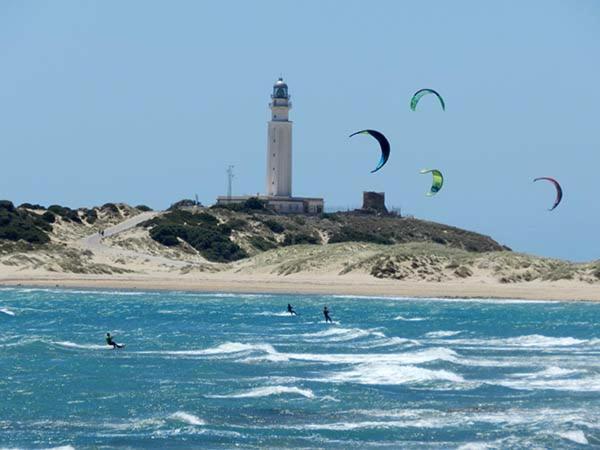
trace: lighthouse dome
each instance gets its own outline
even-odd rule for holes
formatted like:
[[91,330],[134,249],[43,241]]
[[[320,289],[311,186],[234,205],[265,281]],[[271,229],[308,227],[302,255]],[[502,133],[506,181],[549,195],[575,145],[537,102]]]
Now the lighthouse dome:
[[273,87],[273,98],[287,99],[289,98],[288,93],[288,85],[284,82],[282,78],[280,77],[275,83]]

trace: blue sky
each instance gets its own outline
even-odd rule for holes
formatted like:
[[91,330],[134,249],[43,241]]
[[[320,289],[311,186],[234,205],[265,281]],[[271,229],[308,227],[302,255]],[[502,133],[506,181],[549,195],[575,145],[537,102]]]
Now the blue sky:
[[[0,197],[20,202],[90,206],[114,200],[163,208],[176,200],[196,194],[207,205],[227,189],[226,167],[235,164],[234,194],[263,192],[269,95],[274,81],[281,73],[289,84],[294,106],[294,194],[324,197],[328,206],[359,206],[363,190],[385,191],[388,205],[402,208],[403,213],[486,233],[516,250],[577,260],[600,259],[600,212],[596,177],[600,160],[600,3],[593,1],[378,1],[264,1],[258,2],[76,1],[46,2],[10,0],[0,2],[0,150],[3,158]],[[379,157],[375,143],[362,135],[349,140],[349,133],[369,127],[385,132],[393,147],[390,161],[380,172],[370,174]],[[423,87],[435,88],[446,98],[446,113],[430,96],[422,100],[416,113],[409,110],[411,94]],[[440,168],[447,182],[436,198],[425,197],[431,178],[418,174],[421,168]],[[553,212],[546,211],[555,198],[552,186],[531,181],[539,175],[559,178],[565,191],[563,203]]]

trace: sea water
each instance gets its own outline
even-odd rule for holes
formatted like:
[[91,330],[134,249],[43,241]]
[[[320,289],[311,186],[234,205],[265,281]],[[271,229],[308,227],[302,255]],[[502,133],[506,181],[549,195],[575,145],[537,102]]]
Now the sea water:
[[[574,448],[600,444],[600,304],[589,303],[419,299],[359,298],[349,296],[255,295],[176,292],[138,292],[15,288],[0,290],[0,447],[9,448],[388,448]],[[127,347],[116,351],[103,344],[106,331]],[[322,306],[329,306],[334,324],[323,323]],[[298,317],[285,313],[288,302],[297,309]]]

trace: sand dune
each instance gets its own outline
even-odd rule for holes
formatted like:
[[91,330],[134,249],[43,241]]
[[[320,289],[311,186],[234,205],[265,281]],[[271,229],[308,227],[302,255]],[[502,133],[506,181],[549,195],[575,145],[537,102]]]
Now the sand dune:
[[128,217],[105,230],[103,237],[94,231],[83,237],[81,230],[74,231],[64,224],[58,227],[60,245],[55,243],[36,250],[8,252],[0,255],[0,285],[33,285],[79,287],[247,292],[275,292],[414,297],[464,297],[574,300],[600,300],[600,272],[597,264],[573,264],[562,261],[509,252],[475,253],[431,243],[413,243],[390,245],[350,242],[322,245],[299,245],[276,248],[229,264],[209,262],[188,246],[165,247],[150,239],[147,230],[136,226],[159,213],[145,212],[134,217]]

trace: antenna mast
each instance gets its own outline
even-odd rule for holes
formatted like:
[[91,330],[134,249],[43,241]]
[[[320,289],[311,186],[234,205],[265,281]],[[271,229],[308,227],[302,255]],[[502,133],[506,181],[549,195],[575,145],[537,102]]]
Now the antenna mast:
[[228,187],[227,194],[228,200],[231,200],[232,194],[232,182],[235,175],[234,175],[233,171],[234,165],[229,165],[227,170],[228,180]]

